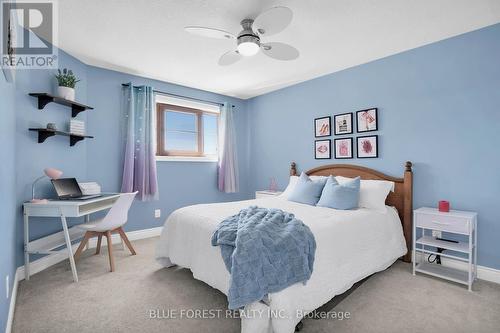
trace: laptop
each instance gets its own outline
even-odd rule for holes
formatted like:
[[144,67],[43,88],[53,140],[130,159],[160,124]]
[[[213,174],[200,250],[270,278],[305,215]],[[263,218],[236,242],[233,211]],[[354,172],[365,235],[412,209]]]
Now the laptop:
[[51,180],[58,197],[61,200],[85,200],[99,197],[103,196],[101,194],[93,195],[83,195],[81,190],[76,179],[77,178],[63,178],[59,179],[53,179]]

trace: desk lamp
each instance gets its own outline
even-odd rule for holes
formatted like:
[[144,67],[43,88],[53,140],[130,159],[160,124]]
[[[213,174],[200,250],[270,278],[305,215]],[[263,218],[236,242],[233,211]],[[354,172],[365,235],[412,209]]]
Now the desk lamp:
[[45,171],[43,172],[46,174],[38,178],[33,182],[32,187],[32,198],[31,202],[34,203],[46,203],[48,199],[35,199],[35,186],[37,182],[41,180],[47,176],[51,179],[58,179],[62,176],[63,172],[59,170],[52,168],[47,168],[43,170]]

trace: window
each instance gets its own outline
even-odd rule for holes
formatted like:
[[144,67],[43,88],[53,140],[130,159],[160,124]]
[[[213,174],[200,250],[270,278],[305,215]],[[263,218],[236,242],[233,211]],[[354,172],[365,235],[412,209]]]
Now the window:
[[181,100],[164,96],[158,97],[156,98],[157,118],[157,156],[179,157],[216,160],[218,152],[218,132],[219,110],[218,106],[206,105],[202,103],[186,101]]

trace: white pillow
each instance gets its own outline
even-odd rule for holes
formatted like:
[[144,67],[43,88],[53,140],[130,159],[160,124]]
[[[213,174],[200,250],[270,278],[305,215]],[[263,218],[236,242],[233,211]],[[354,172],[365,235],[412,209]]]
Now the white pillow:
[[[280,197],[285,197],[283,198],[288,199],[289,196],[293,191],[298,181],[299,177],[300,176],[290,176],[289,184],[288,185],[282,194],[280,194]],[[309,178],[314,181],[324,178],[326,179],[328,177],[324,176],[310,176]]]
[[281,197],[283,197],[286,199],[288,199],[288,197],[293,191],[298,181],[299,177],[297,176],[290,176],[289,184],[288,185],[282,194],[278,195]]
[[[361,180],[360,188],[360,192],[359,207],[373,209],[386,214],[387,209],[385,203],[387,197],[390,191],[394,191],[395,183],[391,181],[379,180]],[[341,184],[345,183],[352,180],[353,178],[344,177],[342,176],[335,176],[336,180]]]

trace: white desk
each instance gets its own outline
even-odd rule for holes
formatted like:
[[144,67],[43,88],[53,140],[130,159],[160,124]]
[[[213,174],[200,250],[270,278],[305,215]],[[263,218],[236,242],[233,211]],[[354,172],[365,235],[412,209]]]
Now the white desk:
[[[66,218],[71,217],[85,217],[85,222],[89,222],[89,214],[104,210],[111,208],[114,203],[121,194],[111,193],[113,194],[105,194],[101,197],[87,200],[50,200],[48,203],[38,204],[27,202],[23,204],[24,224],[24,243],[25,265],[25,277],[28,281],[30,277],[30,254],[43,254],[52,255],[60,253],[60,251],[55,251],[56,248],[66,245],[68,256],[70,263],[74,281],[78,283],[78,277],[73,255],[71,241],[83,237],[84,231],[73,227],[68,229]],[[29,228],[29,217],[60,217],[63,231],[36,240],[30,241]]]

